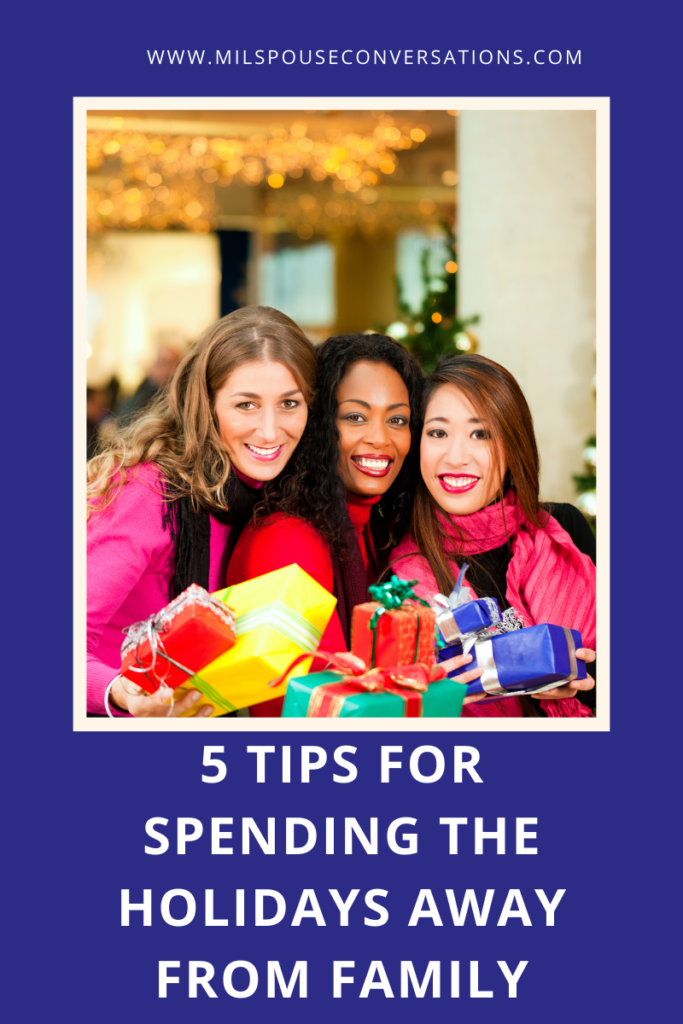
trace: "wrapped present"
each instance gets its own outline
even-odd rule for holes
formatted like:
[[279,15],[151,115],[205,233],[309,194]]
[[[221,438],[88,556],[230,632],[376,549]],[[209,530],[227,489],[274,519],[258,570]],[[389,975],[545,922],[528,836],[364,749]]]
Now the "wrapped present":
[[458,643],[465,634],[476,633],[488,628],[494,627],[501,622],[502,617],[498,603],[494,598],[472,599],[470,592],[464,586],[464,577],[469,565],[465,562],[461,568],[455,586],[448,597],[438,593],[432,600],[432,606],[435,611],[439,642],[445,645]]
[[[581,634],[576,630],[550,624],[542,624],[488,637],[484,634],[470,646],[465,645],[466,652],[472,655],[472,662],[448,674],[453,678],[478,667],[483,669],[483,675],[469,684],[467,694],[486,693],[492,699],[538,693],[577,679],[586,679],[586,664],[576,658],[576,649],[582,646]],[[463,653],[463,645],[457,644],[441,649],[438,655],[440,662]]]
[[336,599],[295,563],[286,567],[217,592],[212,596],[234,609],[236,642],[232,648],[202,668],[187,684],[188,688],[200,689],[202,696],[196,707],[212,703],[216,716],[283,695],[286,688],[286,678],[276,687],[269,687],[269,682],[286,671],[297,656],[316,650],[336,605]]
[[141,686],[150,693],[154,693],[162,683],[174,688],[186,683],[201,668],[235,645],[235,615],[230,607],[214,598],[200,586],[192,584],[160,612],[127,628],[121,651],[122,663],[121,674]]
[[375,669],[357,675],[331,670],[289,679],[282,717],[334,718],[339,717],[460,717],[467,686],[444,676],[437,665],[414,664]]
[[388,583],[370,586],[369,591],[374,601],[357,605],[353,610],[351,638],[351,650],[370,667],[414,664],[418,662],[430,665],[434,662],[435,614],[426,602],[414,594],[413,588],[417,580],[406,582],[393,576]]

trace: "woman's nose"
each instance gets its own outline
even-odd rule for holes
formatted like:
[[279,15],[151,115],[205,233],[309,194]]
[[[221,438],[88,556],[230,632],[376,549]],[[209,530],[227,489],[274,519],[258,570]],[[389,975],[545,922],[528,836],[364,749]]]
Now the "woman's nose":
[[277,441],[278,431],[276,416],[276,412],[275,408],[263,407],[258,428],[261,439],[265,442],[273,442]]
[[470,453],[465,439],[459,438],[452,438],[445,457],[445,460],[448,465],[455,467],[462,467],[468,464],[470,460]]
[[387,446],[390,442],[389,427],[382,419],[377,421],[370,421],[363,437],[363,442],[379,448]]

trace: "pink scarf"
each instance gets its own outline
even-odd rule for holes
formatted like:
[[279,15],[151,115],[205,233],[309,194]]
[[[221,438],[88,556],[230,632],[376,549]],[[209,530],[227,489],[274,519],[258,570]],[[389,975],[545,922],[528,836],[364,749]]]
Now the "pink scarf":
[[[551,515],[541,513],[545,524],[537,528],[528,520],[518,503],[515,494],[509,491],[502,502],[497,502],[469,515],[459,516],[438,513],[440,523],[447,535],[455,541],[454,547],[458,555],[475,555],[499,547],[512,537],[512,556],[507,574],[506,598],[527,626],[548,622],[576,629],[581,632],[584,646],[595,649],[596,633],[596,584],[595,567],[590,558],[579,551],[567,533]],[[426,558],[416,553],[416,546],[411,537],[406,537],[393,552],[392,563],[402,577],[417,576],[419,580],[419,594],[432,598],[439,590]]]
[[[584,647],[596,649],[596,568],[590,558],[579,551],[567,533],[551,515],[543,514],[544,526],[536,527],[528,520],[518,503],[514,492],[509,491],[504,499],[467,516],[452,516],[438,512],[439,521],[445,533],[455,541],[454,550],[463,556],[474,555],[499,547],[512,537],[512,556],[507,573],[506,599],[519,614],[526,626],[542,623],[550,623],[580,630]],[[419,578],[415,591],[430,600],[439,590],[427,559],[416,551],[415,541],[408,535],[392,554],[392,566],[402,579]],[[590,713],[577,701],[573,699],[559,702],[542,701],[543,708],[554,717],[564,717],[570,710],[568,706],[560,708],[553,705],[579,705],[574,714]],[[479,709],[477,713],[496,713],[488,710],[518,702],[513,697]],[[469,706],[473,713],[477,704]],[[512,706],[502,714],[512,712]]]

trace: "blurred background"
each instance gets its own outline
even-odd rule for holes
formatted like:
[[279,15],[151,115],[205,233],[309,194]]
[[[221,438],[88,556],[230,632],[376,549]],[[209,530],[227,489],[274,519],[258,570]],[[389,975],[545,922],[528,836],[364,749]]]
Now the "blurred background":
[[192,111],[134,111],[93,111],[87,116],[88,202],[87,378],[88,457],[115,422],[132,417],[170,378],[183,352],[212,321],[245,304],[271,304],[294,318],[316,344],[332,333],[381,330],[407,344],[429,370],[443,352],[478,351],[504,364],[518,378],[534,413],[542,459],[542,493],[545,500],[574,501],[595,521],[594,362],[595,328],[595,113],[588,111]]

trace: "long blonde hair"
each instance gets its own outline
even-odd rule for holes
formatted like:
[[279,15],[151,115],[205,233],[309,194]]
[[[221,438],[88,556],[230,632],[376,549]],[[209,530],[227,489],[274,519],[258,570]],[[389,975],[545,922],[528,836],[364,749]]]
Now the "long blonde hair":
[[225,507],[224,490],[230,471],[228,454],[220,435],[214,412],[215,397],[231,373],[239,366],[252,361],[269,361],[282,363],[292,372],[308,405],[313,397],[316,368],[316,350],[299,327],[289,317],[271,307],[251,306],[232,312],[209,327],[180,363],[170,383],[130,425],[120,427],[105,443],[103,450],[87,463],[88,515],[107,507],[127,478],[127,471],[142,463],[154,462],[164,476],[166,493],[169,498],[190,494],[194,503],[208,508]]

